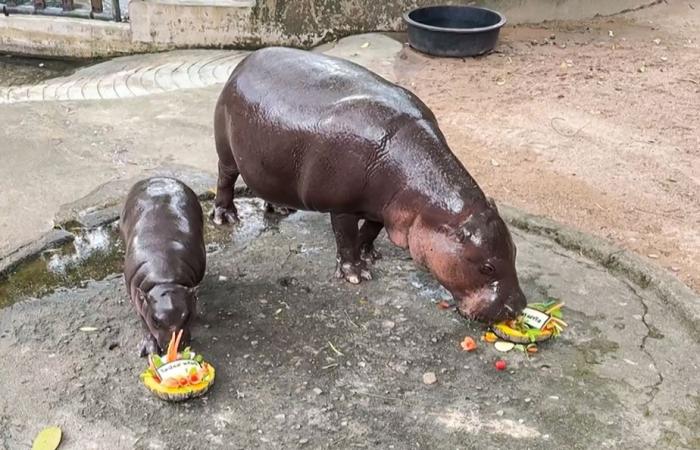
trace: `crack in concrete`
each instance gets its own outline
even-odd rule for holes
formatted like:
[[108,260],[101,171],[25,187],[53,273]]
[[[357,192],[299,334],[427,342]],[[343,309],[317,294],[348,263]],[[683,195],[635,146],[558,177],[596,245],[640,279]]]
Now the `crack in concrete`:
[[627,287],[635,296],[639,301],[643,309],[642,319],[641,320],[647,330],[646,334],[642,338],[639,348],[649,359],[658,378],[658,380],[653,384],[649,386],[648,399],[643,405],[644,407],[648,408],[649,404],[655,400],[656,396],[660,390],[660,386],[664,381],[664,376],[658,368],[655,357],[651,353],[646,347],[647,341],[655,332],[647,318],[649,309],[644,299],[629,281],[625,281],[624,283]]

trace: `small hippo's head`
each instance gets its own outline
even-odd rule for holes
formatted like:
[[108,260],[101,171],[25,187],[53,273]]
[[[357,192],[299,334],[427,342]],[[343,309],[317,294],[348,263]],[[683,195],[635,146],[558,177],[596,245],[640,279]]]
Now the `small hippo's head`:
[[190,342],[190,326],[196,312],[196,288],[191,288],[176,284],[157,284],[147,294],[139,289],[138,293],[142,308],[141,314],[151,335],[155,338],[161,351],[166,349],[173,333],[183,330],[181,345]]
[[411,251],[414,243],[419,246],[419,262],[427,266],[440,283],[455,297],[458,311],[463,316],[490,324],[514,318],[526,307],[526,299],[520,287],[515,267],[516,249],[507,227],[492,201],[488,201],[486,207],[450,224],[423,227],[412,240]]

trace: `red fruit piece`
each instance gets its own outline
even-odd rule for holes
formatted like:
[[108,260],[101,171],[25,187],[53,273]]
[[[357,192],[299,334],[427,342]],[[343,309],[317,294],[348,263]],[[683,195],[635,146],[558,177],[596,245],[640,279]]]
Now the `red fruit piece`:
[[504,360],[498,360],[495,362],[495,366],[496,370],[501,371],[505,370],[507,366],[506,361]]
[[448,302],[444,300],[441,301],[437,303],[437,305],[438,308],[443,310],[450,309],[452,305]]

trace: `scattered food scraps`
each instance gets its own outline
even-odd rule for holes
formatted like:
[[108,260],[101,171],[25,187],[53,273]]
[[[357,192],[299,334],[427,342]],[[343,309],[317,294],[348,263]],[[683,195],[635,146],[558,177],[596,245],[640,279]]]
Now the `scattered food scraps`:
[[495,349],[501,352],[507,352],[511,350],[515,347],[515,343],[500,340],[494,343],[494,345]]
[[498,360],[495,362],[495,366],[496,370],[500,371],[504,371],[506,369],[507,365],[505,360]]
[[441,301],[437,303],[437,308],[445,310],[446,309],[451,309],[452,307],[452,306],[448,301],[444,300]]
[[484,333],[483,337],[482,335],[482,340],[483,340],[489,343],[495,343],[498,339],[498,338],[494,333],[489,331],[489,332]]
[[475,341],[472,337],[468,336],[466,336],[462,342],[460,344],[463,350],[470,352],[476,350],[477,346],[476,342]]

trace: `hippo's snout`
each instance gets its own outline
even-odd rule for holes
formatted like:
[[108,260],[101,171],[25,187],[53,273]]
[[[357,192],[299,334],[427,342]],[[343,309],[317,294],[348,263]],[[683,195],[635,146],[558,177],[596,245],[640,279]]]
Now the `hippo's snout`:
[[[506,290],[497,285],[486,286],[474,292],[457,299],[457,310],[463,316],[471,320],[476,320],[487,324],[491,324],[513,319],[517,317],[523,310],[527,304],[526,298],[519,286]],[[506,296],[503,292],[507,292]]]

